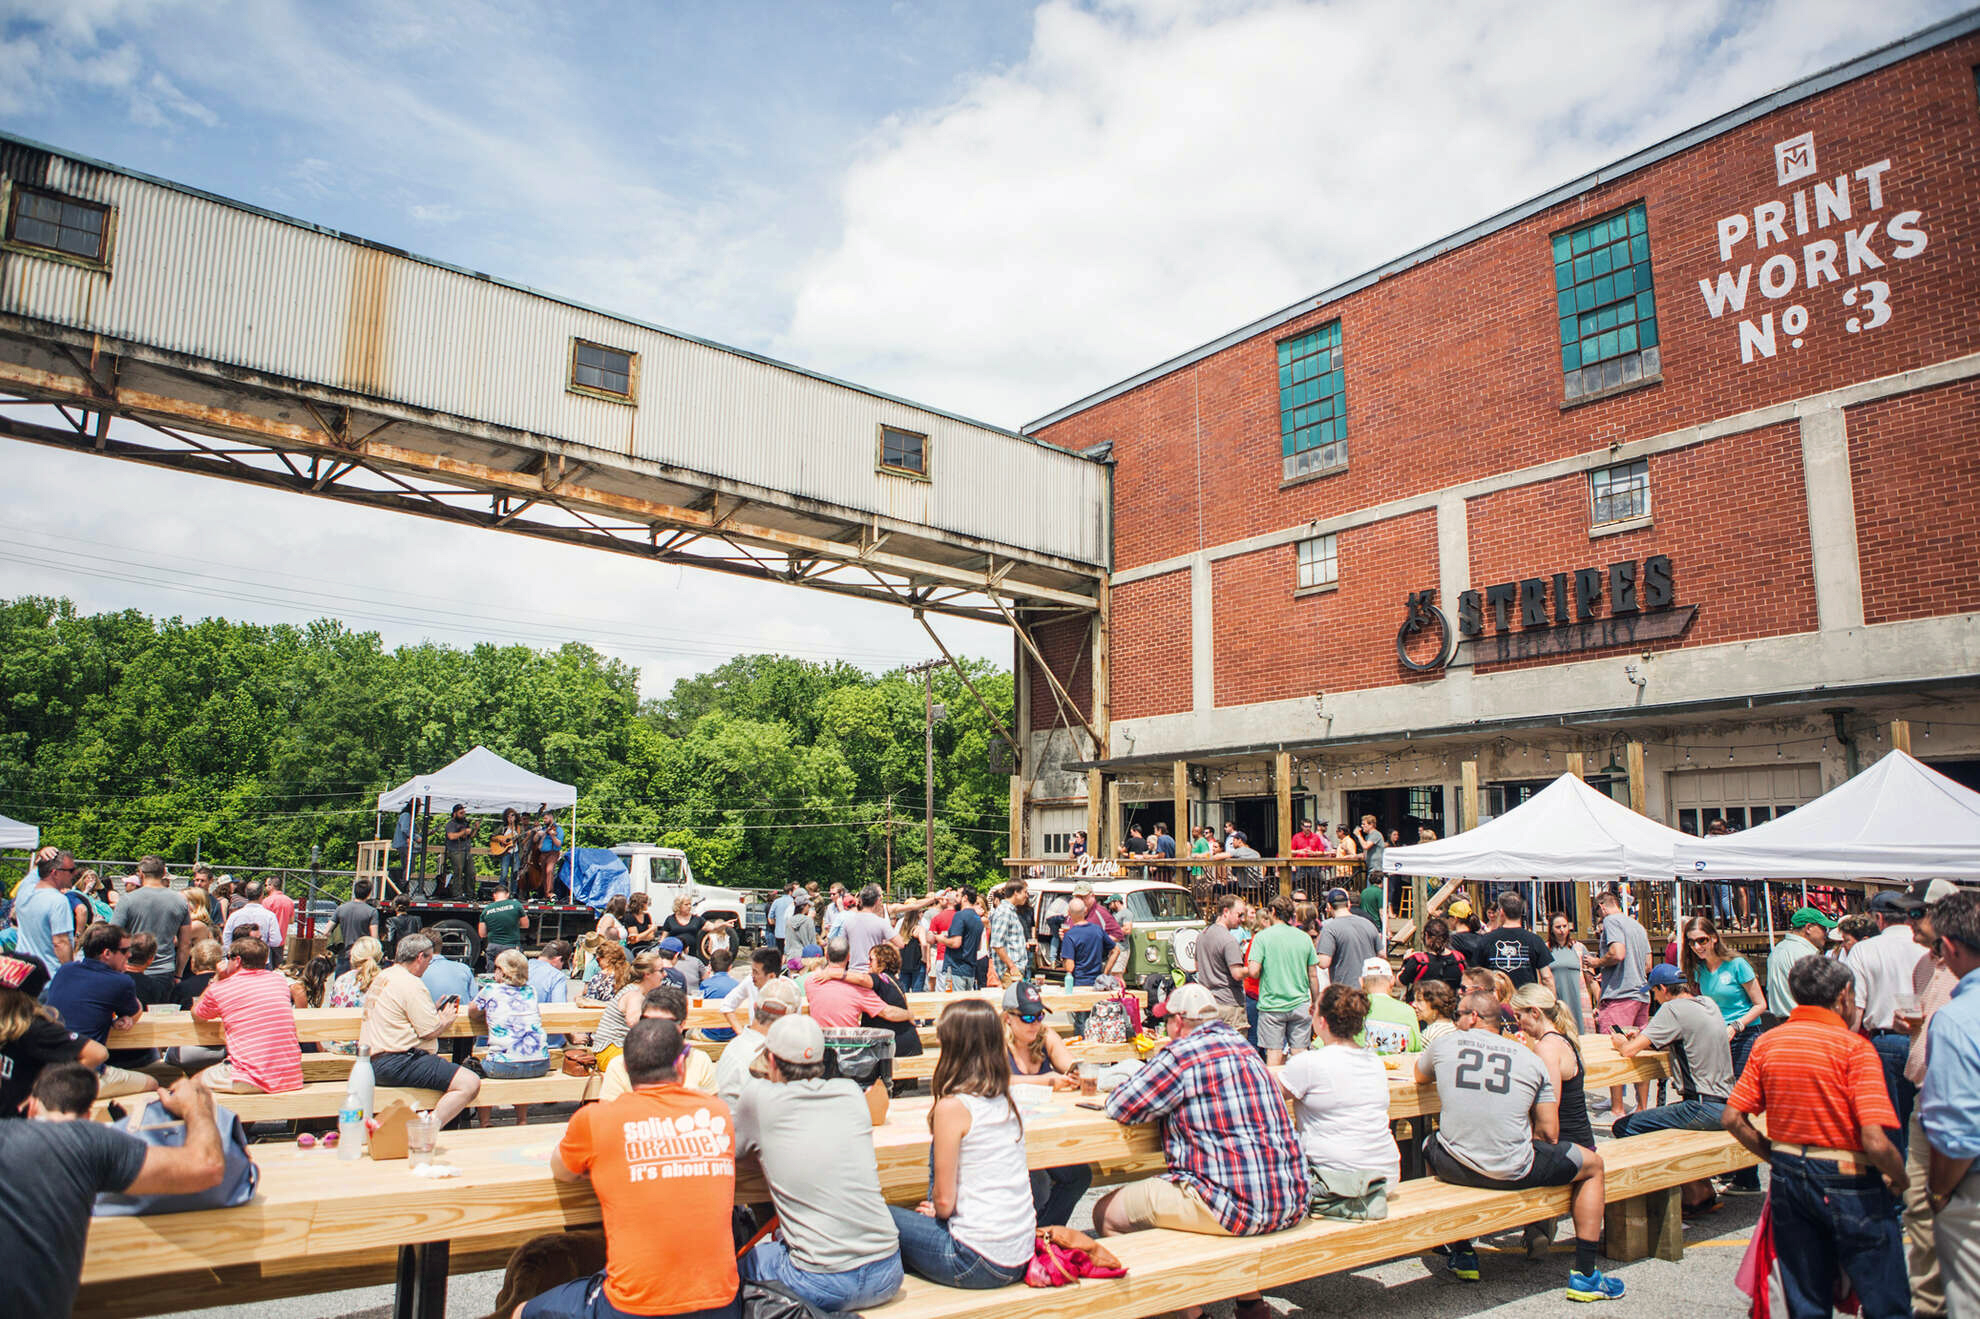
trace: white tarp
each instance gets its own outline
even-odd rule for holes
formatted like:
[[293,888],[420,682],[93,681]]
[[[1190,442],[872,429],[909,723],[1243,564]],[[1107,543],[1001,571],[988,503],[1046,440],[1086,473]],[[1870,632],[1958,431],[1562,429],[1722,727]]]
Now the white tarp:
[[497,814],[510,807],[528,811],[543,805],[555,810],[575,805],[575,788],[532,773],[479,745],[444,768],[429,774],[417,776],[379,796],[378,810],[395,812],[404,804],[432,797],[432,810],[445,815],[455,803],[464,804],[470,814]]
[[1720,879],[1806,878],[1811,879],[1980,879],[1980,795],[1895,749],[1877,763],[1818,798],[1771,821],[1734,834],[1713,838],[1684,837],[1675,854],[1679,871],[1687,876]]
[[32,850],[38,847],[39,833],[38,827],[20,822],[4,816],[0,816],[0,849]]
[[1625,807],[1568,772],[1515,809],[1469,831],[1431,843],[1387,848],[1384,868],[1398,873],[1449,878],[1504,879],[1599,879],[1666,880],[1674,875],[1674,848],[1683,835]]

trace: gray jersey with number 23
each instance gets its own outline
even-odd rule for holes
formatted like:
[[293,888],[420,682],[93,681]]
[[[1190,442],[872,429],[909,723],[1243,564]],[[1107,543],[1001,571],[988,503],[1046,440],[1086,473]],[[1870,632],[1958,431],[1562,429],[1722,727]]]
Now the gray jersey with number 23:
[[1432,1042],[1423,1054],[1434,1074],[1441,1107],[1438,1141],[1447,1152],[1486,1177],[1511,1181],[1527,1175],[1533,1161],[1531,1113],[1534,1104],[1558,1100],[1546,1067],[1534,1052],[1517,1041],[1472,1028],[1445,1035]]

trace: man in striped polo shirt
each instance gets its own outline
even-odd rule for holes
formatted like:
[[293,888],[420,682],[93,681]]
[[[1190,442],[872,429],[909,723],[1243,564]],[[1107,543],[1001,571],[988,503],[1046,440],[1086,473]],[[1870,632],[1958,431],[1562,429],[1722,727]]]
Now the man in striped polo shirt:
[[[1852,971],[1836,960],[1809,956],[1790,969],[1789,988],[1797,1005],[1783,1024],[1759,1038],[1728,1100],[1722,1118],[1725,1129],[1771,1166],[1772,1234],[1791,1319],[1831,1315],[1835,1273],[1840,1265],[1855,1289],[1864,1319],[1909,1319],[1911,1299],[1899,1225],[1898,1202],[1908,1183],[1903,1161],[1889,1134],[1899,1125],[1876,1048],[1844,1025],[1855,1007]],[[1768,1134],[1759,1134],[1750,1115],[1767,1113]]]
[[199,1020],[221,1020],[228,1059],[199,1073],[199,1081],[219,1092],[283,1092],[301,1089],[303,1083],[298,1036],[288,983],[282,975],[268,969],[270,946],[256,935],[237,935],[207,988],[194,1003],[193,1014]]

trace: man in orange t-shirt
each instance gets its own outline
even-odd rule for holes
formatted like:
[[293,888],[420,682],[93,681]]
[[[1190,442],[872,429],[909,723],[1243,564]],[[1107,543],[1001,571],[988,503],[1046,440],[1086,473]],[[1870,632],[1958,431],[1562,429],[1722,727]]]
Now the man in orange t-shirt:
[[608,1260],[604,1272],[556,1287],[516,1309],[516,1319],[617,1319],[669,1315],[680,1319],[740,1319],[739,1280],[730,1222],[734,1203],[734,1131],[729,1109],[717,1098],[685,1088],[680,1064],[689,1047],[677,1023],[650,1017],[633,1025],[624,1042],[623,1055],[633,1090],[612,1100],[578,1109],[549,1162],[557,1181],[589,1180],[601,1204]]

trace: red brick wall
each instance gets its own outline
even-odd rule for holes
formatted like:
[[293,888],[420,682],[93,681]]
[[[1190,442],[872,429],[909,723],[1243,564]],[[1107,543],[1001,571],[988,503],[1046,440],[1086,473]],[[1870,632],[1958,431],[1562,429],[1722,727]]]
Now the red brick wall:
[[[1649,644],[1648,649],[1714,644],[1815,630],[1818,625],[1798,423],[1783,424],[1650,457],[1652,526],[1591,541],[1588,482],[1585,474],[1500,491],[1467,502],[1471,585],[1481,591],[1491,584],[1662,554],[1673,560],[1677,605],[1699,604],[1699,614],[1683,639]],[[1492,668],[1530,667],[1560,660],[1540,657]],[[1739,494],[1737,509],[1727,505],[1732,492]],[[1457,602],[1444,603],[1453,616]]]
[[1846,410],[1866,622],[1870,624],[1980,610],[1980,447],[1980,383],[1970,381]]
[[1192,703],[1190,572],[1186,569],[1114,587],[1111,599],[1112,718],[1121,719],[1187,711]]
[[[1337,540],[1339,583],[1337,590],[1294,598],[1295,550],[1290,545],[1217,561],[1212,564],[1212,589],[1217,618],[1215,645],[1215,703],[1222,707],[1394,684],[1407,674],[1395,657],[1394,642],[1409,584],[1434,585],[1437,579],[1435,514],[1426,511],[1342,531]],[[1116,661],[1116,682],[1123,671]]]
[[[1091,718],[1092,668],[1088,622],[1083,618],[1036,625],[1031,631],[1037,646],[1083,716]],[[1030,666],[1032,731],[1041,731],[1058,726],[1061,721],[1059,702],[1047,678],[1034,660]]]
[[[1967,38],[1785,109],[1368,288],[1293,322],[1046,428],[1042,437],[1073,448],[1112,439],[1117,467],[1115,514],[1116,570],[1426,490],[1657,433],[1980,350],[1973,308],[1980,303],[1980,125],[1973,82],[1980,38]],[[1642,199],[1646,203],[1663,356],[1662,383],[1564,411],[1549,241],[1551,233]],[[1870,245],[1886,267],[1832,283],[1769,300],[1757,290],[1759,260],[1825,237],[1842,244],[1840,225],[1796,237],[1790,208],[1788,243],[1757,252],[1752,234],[1722,264],[1715,225],[1719,218],[1779,198],[1887,158],[1881,210],[1869,211],[1865,183],[1851,177],[1855,224],[1880,223]],[[1343,320],[1350,464],[1347,472],[1281,490],[1275,342],[1338,316]],[[1803,304],[1813,318],[1798,351],[1781,338],[1777,356],[1741,365],[1736,322]],[[1842,291],[1870,277],[1889,283],[1890,322],[1851,335]],[[1709,318],[1697,283],[1754,263],[1745,313]],[[1772,145],[1806,131],[1816,134],[1817,176],[1778,187]],[[1915,208],[1929,243],[1918,257],[1898,261],[1881,224]],[[1752,473],[1718,492],[1728,521],[1755,495]],[[1298,687],[1292,677],[1233,678],[1233,692]],[[1383,583],[1381,617],[1400,611],[1390,598],[1414,582]],[[1260,609],[1298,612],[1286,598],[1260,598]]]

